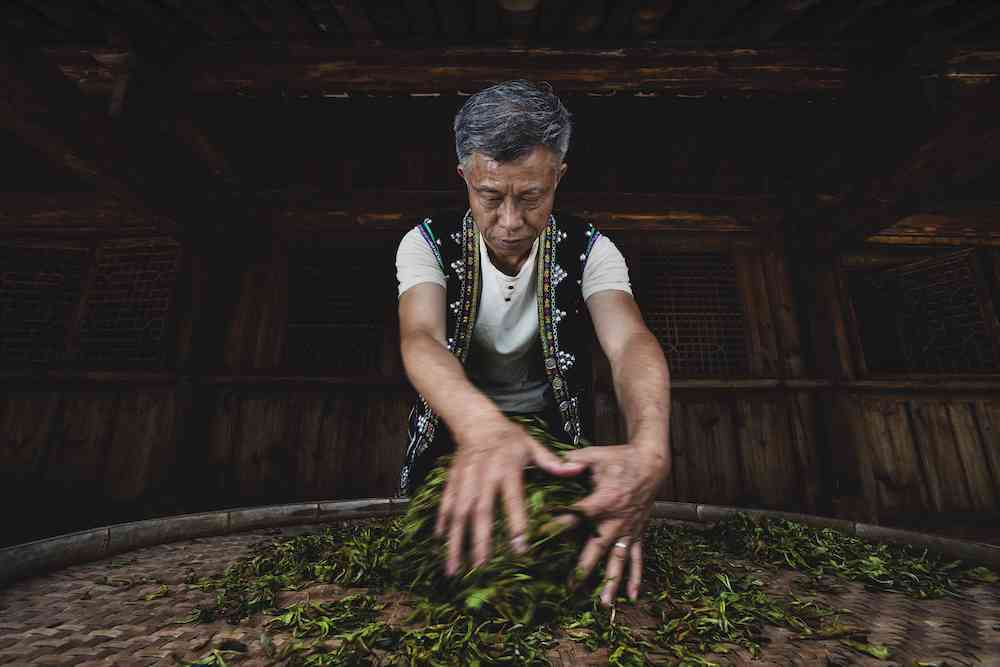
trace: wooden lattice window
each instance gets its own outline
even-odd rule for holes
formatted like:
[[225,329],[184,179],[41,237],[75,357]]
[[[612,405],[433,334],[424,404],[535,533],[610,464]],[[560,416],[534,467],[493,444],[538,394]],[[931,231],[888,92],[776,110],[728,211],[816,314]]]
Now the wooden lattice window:
[[990,335],[992,312],[989,296],[977,275],[977,260],[974,251],[965,251],[942,257],[930,258],[870,273],[854,273],[847,282],[867,368],[871,372],[915,372],[922,373],[996,371],[998,367],[996,344]]
[[107,241],[101,246],[93,286],[86,298],[86,310],[81,329],[79,345],[79,357],[82,362],[116,365],[157,365],[165,361],[165,336],[168,330],[169,312],[178,276],[180,248],[171,238]]
[[375,373],[381,364],[385,350],[388,304],[395,303],[395,277],[392,252],[384,248],[340,248],[336,249],[299,249],[292,252],[289,264],[289,307],[286,361],[290,368],[347,375]]
[[40,364],[60,360],[64,352],[72,316],[79,300],[82,283],[89,257],[89,251],[79,248],[0,247],[0,363],[7,367]]
[[663,346],[672,374],[677,377],[730,377],[746,375],[748,364],[744,316],[734,263],[728,253],[695,253],[667,254],[649,252],[640,255],[640,281],[636,296],[647,325]]

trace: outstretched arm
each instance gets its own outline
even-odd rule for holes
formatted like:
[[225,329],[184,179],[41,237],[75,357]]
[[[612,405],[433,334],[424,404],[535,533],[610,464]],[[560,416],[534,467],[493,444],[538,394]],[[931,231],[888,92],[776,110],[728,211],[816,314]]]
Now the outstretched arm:
[[495,507],[498,497],[502,501],[513,549],[524,551],[528,522],[524,499],[523,468],[531,462],[552,474],[564,476],[581,473],[584,465],[565,462],[536,441],[519,425],[506,418],[489,399],[469,381],[462,366],[445,345],[445,289],[435,283],[421,283],[401,294],[399,305],[401,352],[408,379],[452,432],[457,448],[442,497],[435,533],[448,541],[447,574],[455,574],[461,563],[467,526],[472,534],[472,554],[475,565],[485,562],[490,552]]
[[624,445],[586,448],[569,453],[567,459],[591,466],[596,486],[592,494],[577,503],[576,508],[598,523],[598,534],[587,543],[581,553],[578,570],[585,577],[614,542],[607,568],[607,582],[602,593],[602,601],[609,605],[619,587],[626,560],[632,560],[627,591],[632,600],[637,597],[642,567],[642,547],[640,539],[661,482],[669,474],[671,462],[668,434],[669,408],[669,370],[659,343],[646,326],[632,295],[618,290],[606,290],[593,294],[587,301],[599,342],[610,363],[617,400],[625,418],[628,440]]

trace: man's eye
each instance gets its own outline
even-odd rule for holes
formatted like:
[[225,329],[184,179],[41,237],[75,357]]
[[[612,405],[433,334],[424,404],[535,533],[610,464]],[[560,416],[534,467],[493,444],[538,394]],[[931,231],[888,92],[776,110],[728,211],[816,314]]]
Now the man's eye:
[[485,198],[484,203],[488,206],[498,206],[503,201],[498,198]]

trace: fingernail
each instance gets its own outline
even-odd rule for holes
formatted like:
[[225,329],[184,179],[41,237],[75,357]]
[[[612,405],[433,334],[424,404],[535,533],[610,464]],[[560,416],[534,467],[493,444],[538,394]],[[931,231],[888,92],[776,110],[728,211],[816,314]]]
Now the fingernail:
[[526,541],[523,535],[516,535],[511,541],[513,549],[516,553],[522,555],[527,552],[527,548]]

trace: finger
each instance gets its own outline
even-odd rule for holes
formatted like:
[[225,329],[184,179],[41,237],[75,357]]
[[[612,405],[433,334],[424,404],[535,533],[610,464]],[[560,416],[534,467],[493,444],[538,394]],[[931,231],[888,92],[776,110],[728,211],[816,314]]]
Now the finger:
[[520,473],[514,475],[510,475],[504,480],[502,488],[502,497],[511,547],[516,554],[524,554],[527,550],[527,541],[528,521],[524,503],[524,494],[523,481]]
[[532,459],[534,463],[542,469],[550,474],[563,477],[577,475],[581,473],[586,469],[586,465],[583,463],[564,460],[541,444],[532,439]]
[[454,494],[450,480],[446,485],[440,501],[434,533],[436,537],[440,538],[444,536],[448,528],[450,513]]
[[463,544],[465,535],[470,503],[463,494],[455,503],[455,507],[450,518],[447,552],[446,574],[451,577],[457,572],[462,562]]
[[575,463],[579,463],[589,465],[601,462],[605,453],[608,448],[605,446],[592,446],[572,450],[564,454],[565,460]]
[[611,548],[606,569],[605,584],[601,596],[601,602],[606,606],[610,606],[619,588],[624,568],[625,562],[628,556],[629,550],[628,546],[618,546],[619,542],[627,544],[627,537],[616,541]]
[[474,565],[478,567],[484,564],[489,556],[492,545],[492,530],[494,521],[495,491],[490,484],[478,497],[473,518],[473,549]]
[[586,579],[619,533],[621,522],[612,521],[602,524],[598,529],[598,535],[587,541],[581,553],[571,584],[575,584]]
[[628,596],[633,602],[637,600],[642,577],[642,569],[643,561],[641,540],[636,540],[632,545],[630,549],[630,573],[628,585]]

